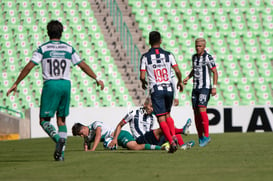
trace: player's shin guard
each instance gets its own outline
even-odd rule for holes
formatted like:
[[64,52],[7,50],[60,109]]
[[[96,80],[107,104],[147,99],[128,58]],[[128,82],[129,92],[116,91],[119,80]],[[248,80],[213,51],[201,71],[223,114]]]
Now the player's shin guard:
[[171,136],[175,135],[175,130],[174,121],[171,117],[167,117],[169,118],[166,118],[166,121],[168,126],[170,130]]
[[201,117],[204,131],[204,136],[208,137],[209,135],[209,122],[207,112],[200,112]]
[[161,128],[164,135],[169,142],[170,143],[172,143],[173,140],[168,126],[166,122],[164,121],[163,121],[159,123],[160,127]]
[[53,141],[57,143],[60,137],[57,133],[55,127],[48,121],[42,121],[40,124],[43,129],[53,140]]
[[[64,138],[66,143],[67,137],[67,126],[65,125],[62,126],[59,126],[59,134],[60,138]],[[62,153],[62,156],[64,156],[65,146],[66,145],[64,145]]]
[[148,144],[145,144],[145,150],[161,150],[161,146]]

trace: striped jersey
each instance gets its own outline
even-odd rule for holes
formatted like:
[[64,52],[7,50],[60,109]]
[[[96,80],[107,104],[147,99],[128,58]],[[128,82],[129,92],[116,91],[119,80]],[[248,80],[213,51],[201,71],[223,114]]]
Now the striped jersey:
[[143,107],[140,107],[139,109],[133,110],[126,115],[123,119],[124,124],[129,123],[130,128],[131,132],[135,139],[139,137],[140,136],[144,135],[144,134],[152,129],[154,120],[156,119],[153,115],[149,114],[148,115]]
[[108,127],[102,122],[98,121],[95,121],[88,126],[89,130],[88,140],[90,141],[94,141],[96,134],[96,129],[99,127],[101,127],[101,141],[105,141],[103,140],[109,137],[113,136],[114,131],[115,130]]
[[170,52],[166,51],[161,48],[151,48],[147,53],[143,54],[140,61],[141,61],[140,66],[140,71],[147,71],[149,85],[151,90],[152,89],[154,85],[169,84],[171,83],[171,67],[173,66],[177,66],[177,64],[174,56]]
[[192,57],[192,64],[194,73],[193,76],[193,88],[196,89],[206,88],[210,89],[211,87],[211,70],[217,67],[214,60],[212,56],[205,51],[203,55],[199,57],[195,53]]
[[70,80],[70,70],[71,64],[75,65],[80,63],[81,61],[80,57],[78,55],[73,47],[66,43],[61,41],[53,41],[51,40],[47,42],[38,47],[38,48],[33,54],[31,61],[37,64],[41,63],[42,67],[43,81],[49,80],[53,80],[62,79]]
[[178,99],[179,95],[178,92],[179,94],[179,89],[177,87],[177,83],[178,81],[173,70],[171,70],[171,79],[174,92],[174,98]]

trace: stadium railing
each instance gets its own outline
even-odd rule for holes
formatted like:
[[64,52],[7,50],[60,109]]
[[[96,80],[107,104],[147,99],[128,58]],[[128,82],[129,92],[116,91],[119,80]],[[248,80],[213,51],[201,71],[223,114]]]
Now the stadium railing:
[[113,18],[113,23],[116,28],[116,31],[120,33],[120,37],[123,43],[123,45],[126,50],[127,56],[129,56],[131,60],[131,62],[134,66],[134,70],[137,70],[139,60],[141,55],[140,51],[136,45],[136,44],[133,43],[133,38],[131,33],[126,23],[124,22],[123,21],[122,17],[123,17],[122,13],[116,1],[117,0],[105,0],[106,2],[107,8],[111,9],[110,10],[110,14]]

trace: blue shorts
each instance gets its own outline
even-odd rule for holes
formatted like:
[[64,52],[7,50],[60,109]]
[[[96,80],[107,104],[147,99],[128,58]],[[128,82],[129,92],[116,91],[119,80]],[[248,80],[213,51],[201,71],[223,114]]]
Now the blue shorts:
[[192,92],[192,106],[193,108],[202,107],[207,107],[208,102],[210,98],[211,89],[203,88],[201,89],[193,89]]
[[159,116],[164,115],[170,112],[173,103],[174,93],[173,89],[172,84],[168,84],[170,85],[163,86],[159,86],[155,85],[150,93],[153,107],[153,110],[156,116]]
[[162,145],[165,141],[165,137],[163,136],[160,137],[160,139],[157,139],[154,134],[153,130],[152,130],[148,132],[147,132],[143,135],[138,137],[136,140],[137,143],[140,144],[147,144],[158,145]]

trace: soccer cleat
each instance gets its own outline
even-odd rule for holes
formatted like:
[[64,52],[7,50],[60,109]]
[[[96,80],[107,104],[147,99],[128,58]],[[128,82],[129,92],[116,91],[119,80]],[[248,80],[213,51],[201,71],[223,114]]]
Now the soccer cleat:
[[202,136],[203,137],[199,137],[199,145],[201,145],[203,143],[204,137]]
[[56,161],[64,161],[64,157],[62,156],[57,159],[54,160]]
[[170,147],[170,146],[169,142],[167,142],[161,145],[162,150],[164,150],[169,151]]
[[206,137],[204,136],[202,141],[203,142],[199,143],[200,147],[205,147],[211,140],[211,138],[210,137]]
[[170,149],[169,149],[168,153],[175,153],[173,152],[177,151],[178,145],[178,141],[176,137],[177,136],[173,136],[173,140],[170,145]]
[[64,138],[60,138],[56,145],[56,148],[54,154],[54,159],[57,161],[64,161],[64,157],[62,155],[63,148],[65,144],[65,140]]
[[189,118],[186,123],[183,127],[183,133],[184,135],[188,135],[190,133],[189,128],[191,125],[191,119]]
[[195,144],[194,140],[192,140],[190,141],[185,143],[180,147],[182,150],[186,150],[192,148]]

